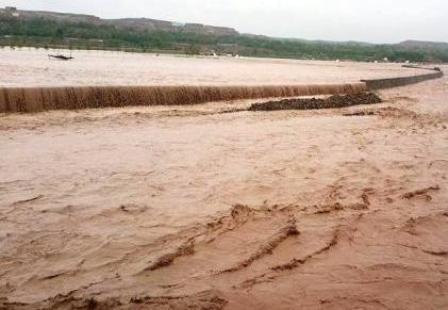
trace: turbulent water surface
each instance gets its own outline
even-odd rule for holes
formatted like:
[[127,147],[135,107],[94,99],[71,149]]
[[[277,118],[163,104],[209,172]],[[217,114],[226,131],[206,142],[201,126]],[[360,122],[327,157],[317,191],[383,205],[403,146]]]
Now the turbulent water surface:
[[[385,101],[379,105],[359,106],[335,110],[220,113],[247,108],[253,101],[202,104],[196,106],[144,107],[0,115],[0,309],[70,308],[137,309],[448,309],[448,160],[448,82],[447,78],[378,93]],[[366,64],[351,66],[344,64],[348,76],[355,77]],[[14,84],[20,80],[1,75],[2,82]],[[254,63],[255,68],[263,66],[260,60],[231,60]],[[230,66],[227,77],[216,78],[228,81],[233,72]],[[324,67],[321,79],[330,79]],[[310,70],[317,78],[319,65]],[[11,63],[1,59],[2,70]],[[223,70],[221,61],[215,71]],[[384,73],[382,64],[376,70]],[[28,65],[19,70],[31,70]],[[136,58],[153,57],[130,55]]]

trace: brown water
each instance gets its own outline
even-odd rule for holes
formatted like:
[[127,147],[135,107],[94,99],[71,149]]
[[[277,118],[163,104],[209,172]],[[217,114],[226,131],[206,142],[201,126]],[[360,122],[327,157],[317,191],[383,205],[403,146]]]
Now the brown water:
[[356,82],[362,79],[404,76],[421,73],[428,73],[426,71],[402,68],[400,64],[376,64],[344,62],[283,60],[273,59],[191,57],[147,54],[138,54],[95,51],[73,51],[74,60],[68,62],[49,60],[46,54],[69,53],[69,51],[57,51],[33,50],[25,49],[12,51],[6,48],[0,50],[0,86],[73,86],[114,85],[192,85],[271,85]]
[[[448,208],[448,162],[445,157],[448,152],[448,79],[443,79],[381,92],[385,103],[375,106],[361,106],[337,110],[219,113],[226,109],[247,107],[252,101],[207,104],[196,106],[148,107],[0,115],[0,308],[17,309],[91,307],[93,297],[99,307],[129,309],[203,308],[210,309],[443,309],[448,307]],[[343,116],[361,111],[371,116]]]
[[358,83],[334,84],[310,84],[296,85],[242,86],[150,86],[142,87],[128,86],[112,87],[108,86],[92,87],[30,87],[0,88],[0,113],[31,112],[37,112],[62,109],[71,110],[78,109],[135,106],[174,105],[188,105],[220,101],[228,101],[240,99],[250,99],[276,97],[289,97],[338,94],[358,94],[364,92],[367,88],[365,83],[357,82]]

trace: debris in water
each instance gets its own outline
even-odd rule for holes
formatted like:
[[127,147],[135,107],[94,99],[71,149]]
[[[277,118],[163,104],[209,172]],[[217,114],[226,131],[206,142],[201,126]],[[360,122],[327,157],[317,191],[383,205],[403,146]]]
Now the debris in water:
[[51,59],[52,58],[54,59],[66,61],[74,59],[75,58],[71,56],[67,56],[60,54],[56,55],[52,55],[50,54],[47,56]]

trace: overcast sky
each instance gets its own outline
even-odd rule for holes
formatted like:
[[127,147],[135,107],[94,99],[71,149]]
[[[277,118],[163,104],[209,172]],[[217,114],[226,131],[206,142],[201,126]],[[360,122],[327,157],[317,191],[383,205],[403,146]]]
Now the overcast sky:
[[351,40],[381,43],[391,43],[409,39],[433,41],[448,41],[448,0],[442,0],[286,0],[121,0],[0,0],[0,6],[15,6],[20,9],[41,10],[92,14],[104,18],[143,17],[183,22],[193,22],[232,27],[243,33],[263,34],[272,36],[344,41]]

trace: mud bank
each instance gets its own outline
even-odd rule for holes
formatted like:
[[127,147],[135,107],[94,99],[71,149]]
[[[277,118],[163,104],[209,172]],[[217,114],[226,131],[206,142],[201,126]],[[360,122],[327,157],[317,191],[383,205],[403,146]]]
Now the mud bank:
[[360,94],[348,95],[343,96],[337,95],[324,99],[313,98],[309,99],[286,99],[278,101],[271,101],[263,103],[257,103],[250,106],[249,111],[267,111],[290,110],[311,110],[324,109],[348,107],[358,105],[364,105],[381,103],[382,101],[375,93],[361,93]]

